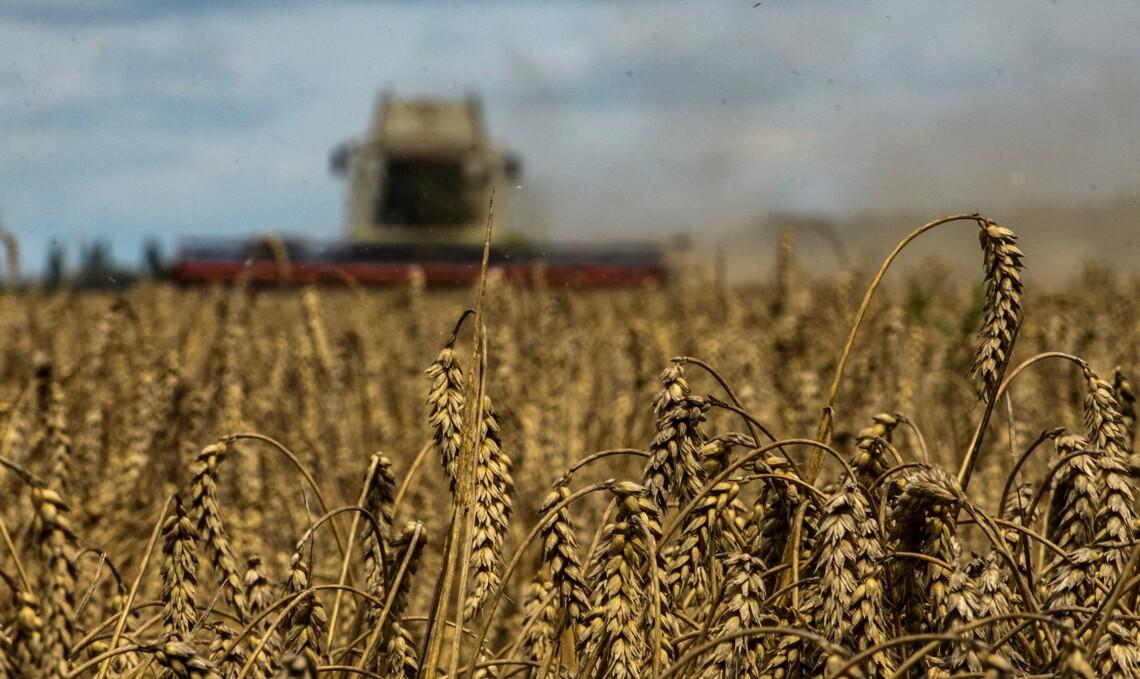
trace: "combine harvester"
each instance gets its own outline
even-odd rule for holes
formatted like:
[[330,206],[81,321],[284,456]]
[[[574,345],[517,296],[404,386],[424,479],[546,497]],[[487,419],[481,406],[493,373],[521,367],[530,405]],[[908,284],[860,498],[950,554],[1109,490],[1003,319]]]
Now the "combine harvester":
[[534,243],[507,232],[504,215],[510,208],[500,199],[519,178],[518,160],[488,142],[480,100],[395,99],[386,93],[380,99],[372,126],[364,141],[342,144],[332,153],[331,170],[347,180],[347,242],[322,243],[300,238],[267,237],[248,241],[198,241],[182,244],[169,275],[182,284],[227,283],[248,276],[253,283],[319,283],[404,284],[420,273],[428,285],[468,285],[478,279],[491,194],[498,188],[489,266],[501,269],[507,281],[534,282],[540,277],[549,285],[598,286],[631,286],[664,279],[667,272],[661,247],[645,243],[611,245]]

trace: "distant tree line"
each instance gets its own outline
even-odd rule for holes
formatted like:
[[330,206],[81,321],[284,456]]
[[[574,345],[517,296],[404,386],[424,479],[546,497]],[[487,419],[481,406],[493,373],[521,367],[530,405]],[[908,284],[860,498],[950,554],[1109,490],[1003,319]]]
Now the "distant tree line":
[[132,285],[142,277],[163,278],[166,274],[166,267],[158,244],[154,241],[148,242],[144,248],[141,266],[134,268],[122,266],[113,260],[107,241],[98,241],[80,246],[78,266],[68,268],[66,250],[60,241],[53,241],[49,247],[46,264],[40,283],[46,289],[56,289],[66,287],[83,290],[124,288]]

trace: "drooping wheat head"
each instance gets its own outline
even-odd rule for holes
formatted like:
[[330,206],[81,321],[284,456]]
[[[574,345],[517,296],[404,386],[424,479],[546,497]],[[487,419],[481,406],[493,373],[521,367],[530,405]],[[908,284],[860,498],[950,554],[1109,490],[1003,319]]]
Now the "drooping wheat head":
[[[814,619],[821,633],[831,641],[860,652],[883,643],[888,637],[884,608],[883,550],[878,523],[864,490],[855,481],[848,479],[821,508],[817,526],[813,572],[819,578],[818,597]],[[872,655],[862,669],[867,677],[886,677],[893,674],[896,662],[888,651],[881,651]]]
[[600,676],[609,676],[618,679],[631,679],[642,676],[649,659],[649,650],[644,622],[649,584],[641,568],[649,562],[648,546],[642,532],[642,526],[655,520],[660,514],[655,501],[649,499],[647,488],[631,482],[620,482],[612,488],[617,507],[614,520],[606,525],[602,533],[601,546],[588,567],[588,577],[593,595],[582,638],[579,642],[579,655],[585,667],[589,663]]
[[[765,564],[757,557],[741,552],[735,552],[722,556],[721,561],[725,575],[724,606],[711,627],[715,636],[723,636],[765,624],[762,602],[767,598],[767,591],[764,581]],[[705,656],[700,676],[709,679],[730,679],[734,677],[745,679],[757,679],[761,676],[761,664],[763,657],[763,639],[756,637],[745,637],[718,646]]]
[[408,522],[393,540],[389,564],[389,577],[394,579],[401,564],[407,562],[403,576],[395,588],[390,611],[385,621],[379,646],[384,649],[383,662],[386,676],[412,679],[417,675],[419,668],[418,648],[414,638],[402,620],[409,604],[409,596],[427,539],[424,533],[422,523]]
[[856,451],[849,462],[856,473],[858,481],[866,488],[871,488],[875,482],[893,463],[884,441],[889,443],[894,430],[902,422],[899,414],[880,413],[872,416],[872,424],[860,431],[856,436]]
[[906,629],[917,632],[939,629],[940,621],[945,619],[950,576],[958,561],[961,551],[955,518],[962,496],[956,479],[940,467],[922,466],[906,477],[904,489],[890,510],[890,539],[896,551],[915,552],[939,559],[943,564],[920,561],[898,560],[893,578],[896,587],[891,597],[903,615]]
[[221,581],[220,586],[227,601],[241,620],[245,620],[248,614],[248,603],[245,596],[242,578],[238,569],[233,547],[224,526],[223,514],[218,496],[218,468],[229,452],[225,443],[216,443],[203,448],[191,468],[192,478],[190,483],[192,495],[191,507],[196,518],[196,526],[203,544],[210,553],[212,567]]
[[[566,628],[570,630],[576,640],[581,634],[581,623],[589,608],[590,593],[582,571],[580,550],[569,510],[564,507],[555,513],[554,517],[546,523],[541,535],[542,545],[542,562],[549,571],[559,611],[564,616]],[[561,478],[547,496],[540,509],[540,516],[547,517],[557,504],[570,496],[567,478]]]
[[1086,366],[1084,370],[1087,390],[1084,407],[1084,415],[1088,442],[1102,453],[1097,457],[1098,473],[1098,505],[1095,520],[1095,541],[1107,554],[1098,571],[1098,578],[1109,587],[1120,577],[1135,533],[1134,523],[1136,516],[1134,481],[1128,471],[1128,457],[1131,452],[1126,442],[1127,430],[1111,384],[1101,379]]

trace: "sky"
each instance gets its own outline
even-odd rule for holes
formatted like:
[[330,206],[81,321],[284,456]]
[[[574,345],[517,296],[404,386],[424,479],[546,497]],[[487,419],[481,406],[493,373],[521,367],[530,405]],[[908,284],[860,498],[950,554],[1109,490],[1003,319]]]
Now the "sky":
[[335,240],[343,231],[343,183],[328,172],[328,154],[337,143],[363,133],[380,90],[403,95],[482,95],[493,138],[522,157],[523,178],[514,190],[519,224],[557,240],[714,233],[774,211],[841,215],[855,211],[912,210],[931,215],[976,210],[1000,213],[1014,205],[1121,199],[1140,207],[1140,4],[1133,2],[834,2],[826,0],[664,0],[657,2],[482,1],[366,2],[164,2],[0,0],[0,220],[21,239],[27,268],[37,267],[53,238],[69,246],[107,239],[120,261],[137,262],[143,241],[155,237],[168,249],[187,235],[238,236],[274,231]]

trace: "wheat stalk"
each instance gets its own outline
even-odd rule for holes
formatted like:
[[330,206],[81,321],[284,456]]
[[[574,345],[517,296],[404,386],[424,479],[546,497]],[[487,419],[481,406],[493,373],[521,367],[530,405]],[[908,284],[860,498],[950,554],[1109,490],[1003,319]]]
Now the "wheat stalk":
[[[409,594],[427,541],[423,536],[422,523],[408,522],[392,542],[393,551],[389,563],[389,570],[394,576],[399,564],[406,562],[405,572],[394,592],[391,609],[384,621],[380,644],[386,650],[383,661],[386,676],[414,678],[420,669],[415,640],[402,622],[409,602]],[[371,666],[369,659],[365,658],[365,666]]]

